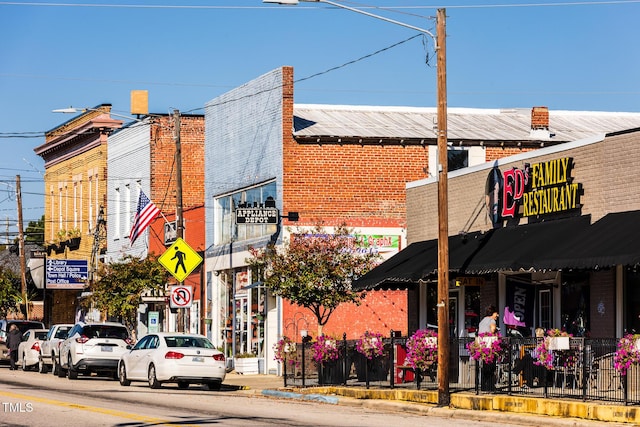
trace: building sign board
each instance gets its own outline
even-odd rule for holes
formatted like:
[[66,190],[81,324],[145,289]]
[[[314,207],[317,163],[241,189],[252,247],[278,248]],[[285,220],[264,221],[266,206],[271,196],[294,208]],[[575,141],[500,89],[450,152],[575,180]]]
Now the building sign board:
[[244,208],[238,207],[236,210],[236,224],[277,224],[279,220],[279,212],[277,208]]
[[582,184],[574,182],[572,175],[573,159],[568,157],[531,164],[525,163],[523,169],[513,168],[501,173],[497,167],[492,169],[487,179],[486,192],[486,202],[494,226],[500,226],[502,219],[522,217],[532,217],[536,218],[571,212],[581,208],[580,197],[583,193]]
[[49,258],[46,261],[46,289],[83,289],[88,279],[88,260],[53,259]]

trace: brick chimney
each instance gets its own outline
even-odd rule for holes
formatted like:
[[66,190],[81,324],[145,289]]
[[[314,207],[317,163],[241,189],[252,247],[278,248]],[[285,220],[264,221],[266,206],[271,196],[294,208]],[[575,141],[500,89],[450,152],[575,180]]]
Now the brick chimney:
[[530,135],[532,138],[543,139],[550,139],[549,124],[549,112],[548,107],[539,106],[541,107],[533,107],[531,111],[531,130]]

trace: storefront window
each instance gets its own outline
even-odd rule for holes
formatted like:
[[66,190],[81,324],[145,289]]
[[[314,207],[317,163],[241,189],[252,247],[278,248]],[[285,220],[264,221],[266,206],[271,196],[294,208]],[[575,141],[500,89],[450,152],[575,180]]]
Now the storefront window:
[[465,324],[464,326],[467,336],[475,336],[479,324],[481,311],[480,300],[480,286],[465,286],[465,315],[464,320]]
[[563,273],[561,308],[561,328],[576,337],[587,336],[589,329],[589,320],[590,294],[589,277],[588,273]]
[[254,225],[235,225],[235,207],[242,203],[251,203],[262,204],[270,197],[275,200],[276,198],[276,184],[274,180],[273,182],[237,191],[233,193],[217,197],[214,201],[215,244],[225,244],[231,241],[240,241],[264,236],[274,234],[276,230],[276,224]]

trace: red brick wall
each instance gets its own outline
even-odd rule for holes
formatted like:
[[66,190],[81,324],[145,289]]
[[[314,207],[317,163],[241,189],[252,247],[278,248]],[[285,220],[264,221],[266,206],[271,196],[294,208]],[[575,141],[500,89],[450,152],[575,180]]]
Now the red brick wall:
[[[385,336],[389,336],[390,330],[401,331],[403,335],[407,335],[408,315],[408,290],[369,291],[360,306],[353,304],[344,304],[338,307],[331,316],[329,321],[323,328],[323,334],[342,338],[343,333],[347,333],[347,339],[357,339],[364,331],[378,332]],[[283,308],[283,334],[293,339],[302,329],[306,329],[313,338],[317,337],[317,323],[311,310],[293,305],[285,300]]]
[[[182,197],[184,228],[184,239],[196,252],[203,252],[205,243],[204,195],[204,116],[187,116],[180,117],[180,132],[182,175]],[[151,198],[162,211],[168,221],[175,221],[176,199],[176,180],[174,126],[173,116],[161,116],[156,118],[156,124],[151,127]],[[149,253],[159,256],[168,248],[164,246],[164,218],[158,217],[150,227]],[[201,265],[185,279],[184,284],[192,286],[194,291],[194,300],[200,300]],[[171,283],[176,283],[175,279],[171,278]]]
[[498,147],[488,147],[486,150],[486,161],[489,162],[497,160],[508,156],[515,155],[534,150],[533,148],[524,148],[510,147],[506,148]]
[[[185,225],[184,235],[184,239],[191,248],[202,255],[205,244],[204,205],[199,207],[183,210],[183,217]],[[162,255],[168,248],[164,245],[164,218],[159,217],[150,225],[149,253],[158,256]],[[193,300],[199,300],[201,291],[200,287],[201,277],[201,273],[204,263],[202,263],[184,280],[183,285],[192,286],[194,293]],[[175,221],[175,213],[164,212],[165,216],[168,221]],[[178,284],[174,277],[170,277],[170,284]]]
[[[150,197],[163,212],[175,211],[176,204],[175,141],[173,137],[174,127],[172,116],[159,116],[155,125],[151,126],[151,193]],[[181,116],[181,137],[182,183],[183,190],[182,195],[183,209],[202,205],[204,198],[204,116]]]

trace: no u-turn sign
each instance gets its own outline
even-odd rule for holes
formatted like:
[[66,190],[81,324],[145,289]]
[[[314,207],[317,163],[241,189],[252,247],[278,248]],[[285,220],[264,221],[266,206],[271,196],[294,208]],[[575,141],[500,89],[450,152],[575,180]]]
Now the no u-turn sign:
[[170,308],[188,308],[192,306],[192,290],[190,286],[179,285],[181,286],[171,286],[170,291]]

